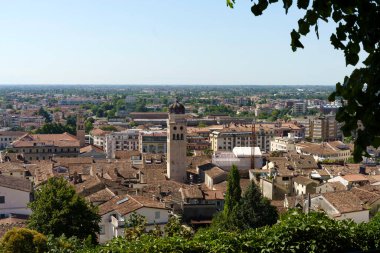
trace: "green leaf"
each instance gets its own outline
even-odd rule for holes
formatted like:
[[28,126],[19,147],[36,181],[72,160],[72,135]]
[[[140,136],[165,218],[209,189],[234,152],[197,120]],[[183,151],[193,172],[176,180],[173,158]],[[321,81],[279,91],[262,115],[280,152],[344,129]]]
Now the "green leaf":
[[332,102],[333,101],[335,101],[336,97],[336,92],[333,92],[329,95],[328,100]]
[[318,23],[316,23],[315,28],[315,32],[318,39],[319,39],[319,28]]
[[259,0],[259,2],[258,3],[253,5],[251,8],[252,13],[256,16],[262,15],[263,11],[267,8],[268,4],[268,1],[266,0]]
[[298,22],[299,27],[298,32],[303,35],[307,35],[309,33],[310,29],[310,25],[302,19],[301,18]]
[[284,4],[283,8],[285,9],[286,15],[288,13],[288,9],[290,8],[292,4],[292,0],[283,0],[283,4]]
[[332,17],[334,21],[335,22],[337,23],[338,22],[343,18],[342,13],[340,10],[334,10],[333,15],[332,13]]
[[226,3],[228,7],[233,8],[235,3],[235,0],[226,0]]
[[349,53],[345,54],[346,61],[346,65],[350,65],[355,66],[359,60],[359,57],[357,53],[353,53],[347,52]]
[[297,3],[297,7],[300,9],[304,9],[306,10],[309,5],[309,0],[298,0]]
[[335,34],[332,34],[330,38],[331,43],[336,49],[340,49],[344,50],[345,48],[344,44],[337,38]]
[[300,37],[299,33],[297,32],[293,29],[293,31],[291,33],[291,46],[293,51],[296,51],[298,47],[299,48],[304,48],[303,44],[299,41]]
[[308,10],[305,16],[307,22],[311,25],[315,25],[318,19],[318,15],[315,11],[311,10]]

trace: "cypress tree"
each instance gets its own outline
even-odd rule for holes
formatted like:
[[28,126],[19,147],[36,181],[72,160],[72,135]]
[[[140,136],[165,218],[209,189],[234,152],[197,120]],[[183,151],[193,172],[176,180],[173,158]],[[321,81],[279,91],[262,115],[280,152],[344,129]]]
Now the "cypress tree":
[[240,177],[238,170],[236,166],[237,165],[233,165],[228,175],[227,185],[227,189],[225,197],[224,213],[225,217],[228,217],[231,213],[239,204],[241,197]]

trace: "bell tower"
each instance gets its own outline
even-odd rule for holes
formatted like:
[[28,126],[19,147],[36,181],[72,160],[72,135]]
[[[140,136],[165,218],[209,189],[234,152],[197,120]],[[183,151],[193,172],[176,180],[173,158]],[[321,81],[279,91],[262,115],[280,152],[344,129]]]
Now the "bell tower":
[[176,99],[176,102],[169,106],[169,116],[167,122],[167,175],[169,179],[179,182],[184,182],[186,179],[186,172],[187,166],[186,162],[187,150],[186,128],[187,124],[185,116],[185,107],[180,103]]
[[78,113],[77,117],[76,126],[76,136],[80,143],[80,147],[84,147],[85,145],[85,133],[84,118],[82,113]]

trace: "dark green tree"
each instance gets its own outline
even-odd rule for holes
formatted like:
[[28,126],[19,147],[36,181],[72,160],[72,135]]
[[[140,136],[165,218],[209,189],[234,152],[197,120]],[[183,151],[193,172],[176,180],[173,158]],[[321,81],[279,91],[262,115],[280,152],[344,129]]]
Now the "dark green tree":
[[64,234],[68,237],[76,236],[78,238],[83,240],[92,235],[94,241],[99,230],[100,217],[97,212],[97,209],[76,193],[74,188],[63,178],[52,177],[39,190],[35,192],[35,200],[28,205],[32,209],[32,213],[28,221],[28,227],[36,230],[46,235],[50,235],[59,236]]
[[109,125],[105,125],[107,126],[101,126],[100,129],[102,129],[104,131],[117,131],[117,128],[115,126]]
[[46,123],[46,124],[39,128],[35,130],[33,130],[34,133],[39,134],[60,134],[66,132],[75,135],[76,131],[76,128],[72,126],[68,125],[63,125],[59,123]]
[[[346,65],[356,66],[359,61],[363,62],[363,67],[358,67],[354,69],[350,76],[344,77],[343,83],[336,83],[336,91],[329,96],[330,101],[340,100],[343,105],[338,112],[336,118],[339,122],[344,122],[342,129],[345,136],[356,135],[355,144],[354,157],[356,161],[361,161],[363,155],[368,155],[366,148],[371,145],[376,148],[380,146],[380,129],[377,122],[380,117],[380,23],[380,2],[376,0],[349,0],[345,1],[335,0],[296,0],[296,6],[306,14],[298,22],[298,29],[291,32],[291,46],[293,51],[304,47],[300,40],[301,36],[306,36],[313,27],[319,39],[319,25],[321,21],[327,22],[332,21],[336,23],[336,29],[329,39],[334,48],[344,52]],[[261,15],[268,5],[277,2],[277,0],[258,0],[250,9],[255,16]],[[293,0],[283,0],[283,6],[287,15],[289,9],[293,4]],[[236,0],[227,0],[227,5],[232,8]],[[367,58],[360,60],[361,55]],[[363,126],[358,128],[358,124]]]
[[236,206],[238,206],[241,198],[241,193],[242,193],[240,185],[240,177],[239,172],[236,166],[237,165],[233,165],[228,175],[227,184],[227,188],[225,196],[225,201],[223,213],[227,217],[230,215]]
[[240,176],[237,167],[233,165],[228,175],[227,184],[227,188],[225,196],[225,202],[223,211],[216,214],[213,218],[212,223],[212,227],[217,229],[224,230],[239,230],[239,226],[240,224],[238,215],[241,197]]
[[38,115],[43,116],[45,118],[45,122],[48,123],[52,121],[50,114],[42,107],[41,106],[38,112]]
[[87,120],[86,118],[85,125],[85,132],[88,133],[94,128],[93,123],[94,123],[94,119],[92,118],[88,118]]
[[242,197],[240,206],[239,207],[238,217],[241,225],[239,226],[243,229],[254,228],[265,226],[268,225],[272,225],[276,223],[278,218],[278,214],[276,208],[270,204],[270,201],[266,198],[263,197],[259,189],[253,181],[252,181]]

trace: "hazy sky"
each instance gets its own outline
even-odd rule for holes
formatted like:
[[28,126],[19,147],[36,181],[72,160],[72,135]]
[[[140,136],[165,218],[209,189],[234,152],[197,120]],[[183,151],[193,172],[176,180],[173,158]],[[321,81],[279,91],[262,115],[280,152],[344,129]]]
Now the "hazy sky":
[[271,6],[263,16],[255,17],[250,11],[251,2],[247,0],[238,0],[235,9],[226,8],[225,0],[98,0],[5,0],[0,2],[0,84],[141,84],[311,84],[334,84],[342,79],[350,71],[345,66],[343,53],[333,49],[329,42],[329,38],[333,29],[333,24],[321,24],[319,41],[313,32],[303,42],[306,48],[293,53],[290,47],[290,31],[297,26],[297,21],[300,14],[294,7],[286,17],[281,3]]

